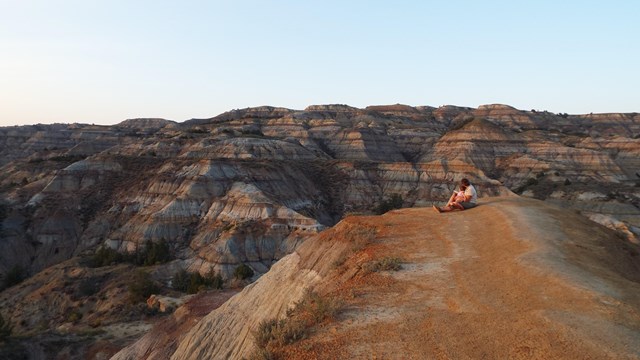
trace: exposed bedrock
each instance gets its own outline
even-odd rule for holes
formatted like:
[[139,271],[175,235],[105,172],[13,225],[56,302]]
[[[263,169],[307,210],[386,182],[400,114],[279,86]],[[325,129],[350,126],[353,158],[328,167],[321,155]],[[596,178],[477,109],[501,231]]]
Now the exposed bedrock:
[[401,195],[404,206],[427,206],[445,201],[461,177],[468,177],[482,196],[518,194],[543,199],[583,212],[597,222],[618,230],[631,241],[637,241],[640,195],[640,117],[636,114],[599,114],[559,116],[545,111],[523,111],[504,105],[484,105],[476,109],[452,106],[435,107],[413,107],[400,104],[355,108],[344,105],[314,105],[302,110],[265,107],[236,110],[208,119],[195,119],[180,123],[159,119],[131,119],[114,126],[68,125],[63,124],[0,128],[2,227],[0,274],[18,264],[34,272],[77,255],[93,253],[99,245],[132,252],[149,242],[167,241],[180,266],[205,273],[211,268],[228,277],[241,262],[261,273],[294,249],[309,236],[335,223],[349,212],[371,212],[393,195]]

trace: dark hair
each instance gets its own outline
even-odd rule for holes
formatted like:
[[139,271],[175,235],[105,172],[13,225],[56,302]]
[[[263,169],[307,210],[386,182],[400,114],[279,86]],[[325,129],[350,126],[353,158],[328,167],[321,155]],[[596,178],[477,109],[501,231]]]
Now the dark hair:
[[469,180],[465,178],[464,178],[460,180],[461,184],[466,185],[464,186],[469,186],[470,184]]

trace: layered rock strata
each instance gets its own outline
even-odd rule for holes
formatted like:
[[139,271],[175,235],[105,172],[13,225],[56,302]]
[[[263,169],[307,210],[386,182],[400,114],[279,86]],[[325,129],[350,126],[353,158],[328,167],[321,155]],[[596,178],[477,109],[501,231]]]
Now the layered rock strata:
[[[624,229],[631,240],[637,240],[640,169],[640,116],[636,114],[599,114],[560,116],[544,111],[523,111],[504,105],[483,105],[476,109],[463,107],[412,107],[404,105],[372,106],[362,109],[342,105],[313,105],[302,111],[270,107],[234,110],[209,119],[195,119],[180,123],[159,119],[132,119],[111,127],[74,124],[41,125],[0,129],[2,202],[4,207],[1,274],[18,264],[34,272],[102,245],[130,252],[150,241],[166,240],[186,268],[205,272],[212,268],[228,276],[239,263],[246,263],[261,273],[275,261],[293,250],[303,239],[340,219],[347,212],[371,211],[393,195],[401,195],[405,206],[422,206],[446,200],[458,179],[468,177],[476,186],[481,196],[517,194],[555,201],[583,212],[606,225]],[[596,192],[604,196],[587,198],[581,194]],[[601,220],[599,213],[612,220]]]

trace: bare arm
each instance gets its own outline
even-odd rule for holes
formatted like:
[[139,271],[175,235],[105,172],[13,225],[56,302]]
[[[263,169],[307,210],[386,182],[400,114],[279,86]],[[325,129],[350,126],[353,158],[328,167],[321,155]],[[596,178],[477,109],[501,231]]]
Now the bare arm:
[[447,204],[451,204],[454,203],[456,193],[454,192],[456,191],[454,191],[450,198],[451,199],[449,199]]

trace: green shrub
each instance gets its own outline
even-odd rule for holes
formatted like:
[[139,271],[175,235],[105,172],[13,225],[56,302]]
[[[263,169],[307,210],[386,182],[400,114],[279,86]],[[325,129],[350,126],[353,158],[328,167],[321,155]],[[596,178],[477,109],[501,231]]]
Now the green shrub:
[[112,264],[124,262],[125,256],[117,251],[113,249],[104,246],[99,248],[89,261],[89,266],[94,267],[99,267],[108,266]]
[[51,161],[58,162],[64,162],[73,163],[84,159],[86,157],[83,155],[59,155],[51,157],[47,160]]
[[306,330],[302,323],[298,321],[293,321],[289,319],[283,319],[279,320],[271,319],[261,322],[254,336],[256,342],[259,347],[266,348],[268,344],[272,343],[277,346],[282,346],[293,343],[302,339],[306,336]]
[[361,251],[375,239],[377,232],[377,228],[370,226],[366,226],[358,224],[350,227],[343,233],[344,238],[350,243],[352,244],[352,251],[357,252]]
[[0,202],[0,223],[4,221],[9,214],[9,207],[6,203],[2,202]]
[[172,287],[176,290],[192,294],[196,293],[204,289],[208,288],[221,289],[223,285],[223,281],[221,276],[212,270],[204,277],[198,272],[191,273],[183,269],[180,269],[174,275],[172,281]]
[[134,274],[128,287],[129,295],[129,299],[131,303],[137,303],[141,302],[146,301],[148,297],[154,293],[158,292],[158,288],[151,278],[149,274],[142,270],[137,270]]
[[388,199],[384,200],[380,203],[376,209],[376,214],[380,215],[385,213],[391,210],[396,209],[402,208],[403,202],[404,202],[402,196],[398,194],[394,194]]
[[76,311],[72,311],[67,317],[67,322],[76,323],[81,319],[82,319],[83,316],[80,312]]
[[186,292],[188,288],[190,280],[190,273],[183,269],[179,269],[174,275],[171,282],[172,286],[172,288],[179,291]]
[[399,258],[389,257],[384,257],[384,258],[366,263],[363,267],[366,271],[370,272],[389,271],[397,271],[402,269],[401,261]]
[[302,313],[308,315],[312,320],[312,324],[316,324],[321,322],[326,319],[333,319],[337,313],[341,305],[341,303],[334,297],[323,297],[315,292],[308,292],[305,296],[302,301],[297,304],[294,312]]
[[20,283],[28,277],[27,271],[19,265],[14,265],[5,275],[2,284],[2,289],[11,287]]
[[287,317],[283,319],[269,319],[261,322],[253,334],[257,347],[250,357],[250,359],[276,359],[281,357],[281,350],[283,346],[296,342],[305,338],[313,326],[317,325],[326,319],[334,318],[342,304],[334,297],[323,297],[314,292],[308,292],[298,304],[292,309],[287,312]]
[[247,360],[277,360],[278,358],[277,354],[272,351],[272,350],[265,348],[259,347],[254,350]]
[[166,240],[162,239],[155,243],[149,240],[146,241],[143,249],[137,248],[133,253],[121,253],[113,249],[104,246],[99,248],[89,262],[89,266],[94,267],[101,267],[119,263],[129,263],[140,266],[142,265],[147,266],[169,262],[172,258],[169,245]]
[[205,280],[205,278],[201,276],[199,272],[195,272],[190,274],[189,278],[189,282],[186,291],[187,293],[192,294],[198,293],[200,290],[204,288]]
[[154,243],[149,240],[146,243],[145,248],[144,265],[154,265],[160,263],[165,263],[171,260],[170,248],[166,240],[162,238],[159,242]]
[[458,116],[451,122],[451,126],[449,130],[449,131],[453,131],[458,130],[462,128],[466,125],[470,123],[475,119],[482,120],[482,118],[478,117],[478,118],[470,116],[464,116],[462,117]]
[[268,319],[269,320],[264,320],[258,325],[258,329],[255,331],[254,336],[256,343],[259,347],[266,347],[269,342],[276,338],[276,333],[284,324],[286,320]]
[[91,296],[97,293],[100,289],[100,282],[98,279],[94,278],[88,278],[81,281],[78,286],[78,292],[80,296],[82,296],[86,297]]
[[253,277],[254,276],[254,272],[248,265],[244,264],[240,264],[234,271],[234,277],[238,279],[242,279],[242,280]]
[[5,321],[1,313],[0,316],[0,341],[4,341],[7,338],[11,336],[12,330],[12,326],[9,321]]

